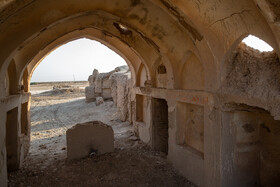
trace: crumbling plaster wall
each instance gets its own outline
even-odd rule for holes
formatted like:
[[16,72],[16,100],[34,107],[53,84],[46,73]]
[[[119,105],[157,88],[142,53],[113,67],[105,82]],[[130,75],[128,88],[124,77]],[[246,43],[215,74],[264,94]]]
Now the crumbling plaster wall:
[[101,97],[106,100],[108,99],[112,99],[114,103],[117,108],[117,112],[116,114],[118,118],[122,121],[128,121],[132,123],[131,99],[130,95],[132,87],[133,80],[131,78],[131,72],[128,66],[123,66],[117,67],[113,70],[109,72],[103,73],[99,73],[98,70],[94,69],[92,75],[90,75],[88,79],[89,81],[89,86],[85,88],[85,94],[87,103],[88,102],[96,101],[97,97]]
[[[228,141],[227,133],[222,131],[224,113],[223,104],[232,102],[239,103],[245,103],[250,106],[258,106],[269,111],[275,119],[279,119],[278,115],[278,100],[276,96],[272,98],[256,98],[222,92],[228,89],[225,80],[228,76],[228,61],[231,61],[233,52],[246,35],[253,34],[268,42],[279,56],[280,34],[278,2],[271,0],[250,0],[246,1],[240,0],[233,1],[229,0],[191,1],[164,0],[138,1],[121,0],[90,1],[82,0],[78,1],[70,0],[53,1],[41,0],[26,0],[22,1],[7,1],[0,5],[0,41],[1,50],[0,57],[0,98],[1,102],[0,141],[0,151],[5,155],[0,157],[0,176],[1,186],[6,186],[7,178],[5,152],[5,138],[6,112],[17,107],[21,114],[20,105],[30,101],[28,94],[15,91],[13,96],[6,88],[20,88],[22,77],[25,77],[24,90],[28,92],[30,78],[34,69],[39,63],[42,58],[55,48],[69,41],[82,37],[87,37],[98,40],[105,44],[125,58],[132,72],[133,79],[131,97],[133,111],[137,110],[137,96],[143,96],[143,121],[134,120],[133,124],[140,138],[147,143],[152,144],[152,98],[166,99],[168,106],[169,130],[169,137],[168,158],[183,175],[199,186],[220,186],[230,181],[231,173],[227,173],[223,170],[225,157],[229,151],[222,146]],[[199,154],[190,147],[180,145],[176,139],[178,122],[178,102],[187,105],[197,105],[203,111],[204,141],[203,155],[201,148]],[[184,70],[184,64],[190,60],[189,72],[197,72],[202,75],[192,79],[187,79]],[[14,75],[15,81],[7,80],[7,70],[12,62],[15,66]],[[156,73],[159,65],[164,65],[166,69],[166,75]],[[125,26],[128,30],[122,30],[116,27],[116,23]],[[196,64],[192,61],[194,55]]]
[[280,147],[277,142],[279,123],[279,105],[278,101],[279,89],[279,61],[279,57],[273,52],[261,52],[251,48],[241,43],[233,53],[232,57],[227,64],[227,76],[219,91],[220,96],[219,101],[226,104],[221,105],[222,115],[222,141],[221,151],[223,156],[222,163],[222,184],[226,186],[254,185],[269,186],[273,186],[280,183],[279,178],[279,159]]
[[249,47],[242,43],[233,53],[231,61],[227,65],[228,69],[227,70],[228,74],[219,91],[221,95],[220,99],[224,102],[228,102],[229,97],[235,98],[236,102],[245,103],[251,106],[259,107],[269,111],[273,115],[275,119],[280,120],[279,111],[279,107],[278,103],[279,99],[279,83],[280,79],[279,74],[280,68],[279,57],[273,52],[264,52],[262,53]]
[[122,121],[128,121],[132,123],[131,98],[131,94],[132,84],[131,75],[130,71],[125,68],[124,69],[115,73],[111,75],[109,79],[110,81],[110,86],[113,100],[117,108],[117,112],[118,118]]

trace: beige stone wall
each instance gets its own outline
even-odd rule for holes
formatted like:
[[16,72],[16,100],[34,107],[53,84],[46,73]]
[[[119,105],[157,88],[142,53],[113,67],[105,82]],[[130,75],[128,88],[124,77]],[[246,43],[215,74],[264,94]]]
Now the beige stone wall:
[[[239,180],[238,172],[245,172],[247,177],[259,176],[261,184],[272,184],[273,179],[267,170],[270,160],[262,160],[264,169],[254,169],[247,171],[248,166],[242,168],[231,156],[243,158],[240,152],[233,151],[236,146],[235,135],[231,134],[231,129],[239,131],[238,137],[246,137],[242,131],[243,116],[236,107],[242,104],[252,107],[257,107],[267,112],[267,117],[258,120],[267,120],[267,127],[272,129],[269,135],[263,127],[258,139],[266,145],[266,151],[273,156],[277,155],[270,148],[276,131],[279,117],[278,78],[280,47],[279,2],[271,0],[230,0],[188,1],[164,0],[160,1],[152,0],[143,1],[117,0],[92,1],[82,0],[78,1],[70,0],[27,0],[22,1],[12,0],[0,3],[0,108],[0,186],[7,186],[6,149],[5,142],[6,132],[7,112],[14,109],[18,111],[16,116],[19,127],[28,119],[21,115],[23,104],[30,101],[29,94],[29,83],[32,73],[43,57],[56,48],[70,41],[84,37],[100,41],[125,59],[131,69],[131,108],[135,130],[143,141],[155,147],[154,115],[158,115],[153,108],[153,98],[166,100],[168,113],[168,159],[184,176],[199,186],[241,186],[248,181]],[[264,40],[274,48],[274,54],[258,54],[244,47],[238,47],[241,41],[247,34],[252,34]],[[256,118],[255,112],[244,117],[249,119]],[[229,125],[238,122],[241,126],[234,128]],[[21,128],[18,128],[17,138],[21,139]],[[277,172],[279,167],[275,165],[270,171]],[[182,135],[178,132],[178,128],[187,132]],[[198,129],[192,125],[192,121],[198,124]],[[233,108],[227,104],[236,103]],[[250,152],[244,158],[253,156]],[[192,111],[199,114],[192,116]],[[15,157],[22,158],[20,153]],[[279,145],[272,145],[278,149]]]
[[[223,121],[224,132],[227,136],[227,140],[224,141],[224,150],[226,150],[224,157],[222,171],[223,169],[223,175],[232,175],[228,180],[223,180],[223,185],[255,185],[274,186],[279,184],[279,164],[280,166],[279,157],[280,150],[279,147],[279,121],[275,120],[268,112],[262,109],[245,105],[231,105],[226,107],[227,111],[223,113]],[[231,167],[231,171],[227,169]]]
[[92,75],[90,75],[88,79],[89,81],[89,86],[85,88],[86,101],[89,102],[95,101],[98,97],[102,97],[105,100],[112,99],[114,103],[117,108],[117,112],[116,114],[118,118],[122,121],[129,121],[132,123],[131,91],[132,87],[131,71],[129,70],[128,66],[120,66],[111,71],[107,73],[99,73],[95,68]]
[[117,108],[117,114],[118,118],[122,121],[128,121],[132,122],[131,115],[131,92],[132,86],[131,73],[128,68],[124,68],[124,69],[115,73],[111,75],[109,79],[110,83],[110,94],[113,99],[114,103]]
[[94,154],[99,155],[112,152],[114,151],[114,133],[112,127],[103,123],[99,121],[92,121],[84,123],[80,124],[77,124],[66,131],[67,149],[67,159],[71,160],[76,159],[80,159],[89,156],[90,154]]

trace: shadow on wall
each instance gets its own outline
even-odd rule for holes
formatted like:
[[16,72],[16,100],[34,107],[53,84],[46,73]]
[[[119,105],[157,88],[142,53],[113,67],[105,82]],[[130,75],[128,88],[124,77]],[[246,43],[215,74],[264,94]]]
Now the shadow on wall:
[[226,168],[231,167],[233,168],[231,179],[234,181],[226,181],[230,184],[236,184],[236,186],[244,185],[249,186],[276,186],[280,184],[280,121],[276,121],[269,113],[263,109],[242,104],[228,104],[226,107],[231,111],[223,113],[224,129],[224,134],[233,134],[228,136],[228,140],[223,142],[225,148],[229,150],[225,155],[231,163],[231,166],[227,164]]
[[97,101],[98,97],[102,97],[104,100],[113,99],[114,103],[117,108],[117,115],[121,121],[127,121],[132,122],[131,100],[130,93],[132,86],[131,73],[128,66],[121,66],[116,68],[112,71],[107,73],[99,73],[98,70],[94,69],[92,75],[90,75],[88,79],[89,81],[89,86],[85,88],[86,100],[88,102]]

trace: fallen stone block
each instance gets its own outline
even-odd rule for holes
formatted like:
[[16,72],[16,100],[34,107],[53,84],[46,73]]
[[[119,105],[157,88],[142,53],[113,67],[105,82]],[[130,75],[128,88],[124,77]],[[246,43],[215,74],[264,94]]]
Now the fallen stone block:
[[103,97],[96,97],[96,106],[100,105],[100,104],[104,103],[104,101]]
[[95,87],[93,86],[88,86],[90,87],[86,87],[85,90],[86,102],[92,102],[96,100],[96,96],[95,91],[94,93]]
[[103,79],[102,74],[98,74],[100,75],[96,77],[95,84],[95,93],[97,93],[101,94],[102,92],[102,77]]
[[114,140],[113,131],[112,127],[102,123],[103,122],[97,121],[90,121],[92,122],[87,122],[82,124],[78,124],[67,130],[66,134],[67,144],[67,155],[68,159],[72,160],[73,159],[79,159],[88,156],[93,153],[98,155],[106,153],[113,152],[114,150]]

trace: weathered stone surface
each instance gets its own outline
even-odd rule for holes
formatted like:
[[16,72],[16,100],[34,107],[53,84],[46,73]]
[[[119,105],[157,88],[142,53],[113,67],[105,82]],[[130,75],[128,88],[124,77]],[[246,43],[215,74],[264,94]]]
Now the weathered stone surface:
[[[4,166],[0,171],[0,180],[5,187],[7,179],[6,164],[7,153],[2,151],[7,149],[6,137],[19,136],[20,132],[7,132],[5,126],[10,123],[6,120],[7,112],[16,108],[24,102],[30,102],[26,94],[19,90],[19,83],[24,85],[24,91],[29,92],[30,77],[42,58],[58,46],[78,38],[86,36],[101,42],[125,58],[130,65],[133,77],[131,95],[133,106],[127,106],[142,115],[138,121],[133,120],[134,127],[141,140],[151,145],[155,142],[153,121],[158,118],[153,113],[153,98],[161,98],[167,100],[169,125],[168,132],[168,160],[187,178],[199,186],[243,186],[255,184],[261,186],[277,186],[272,183],[279,184],[279,172],[269,173],[274,170],[268,167],[280,168],[279,149],[276,126],[266,122],[256,123],[255,117],[258,113],[254,114],[251,121],[261,129],[262,135],[259,139],[261,146],[257,146],[259,153],[248,154],[243,151],[245,146],[254,146],[256,142],[241,145],[236,141],[235,126],[240,125],[247,128],[252,125],[243,120],[244,124],[236,124],[234,119],[237,108],[223,110],[228,103],[262,108],[276,120],[280,120],[279,67],[280,27],[279,0],[189,1],[164,0],[158,1],[125,1],[111,0],[109,4],[96,1],[36,0],[5,0],[0,2],[0,36],[0,46],[4,46],[0,56],[0,120],[0,151],[5,155],[0,157]],[[203,111],[203,119],[198,130],[192,115],[187,117],[193,137],[200,135],[203,129],[203,142],[183,141],[188,145],[182,147],[176,140],[179,118],[178,111],[182,112],[181,116],[198,113],[187,107],[179,107],[180,103],[198,105]],[[241,41],[248,33],[260,37],[274,48],[274,55],[259,54],[241,51],[235,52]],[[116,105],[125,106],[127,102],[116,93],[127,93],[127,88],[117,88],[122,84],[115,80],[115,89],[111,92]],[[257,183],[248,183],[238,179],[238,175],[245,176],[240,166],[248,169],[248,176],[257,178]],[[256,163],[260,164],[256,171],[252,171],[248,161],[254,155],[265,160]],[[18,113],[11,116],[11,125],[21,121],[21,112],[19,107]],[[90,78],[90,85],[94,91],[98,72],[96,70]],[[104,96],[104,86],[96,86],[101,89],[96,96]],[[246,158],[233,160],[235,154],[242,154]],[[251,133],[244,132],[248,139]],[[193,148],[197,149],[202,155],[196,153]],[[121,114],[125,120],[125,110]],[[271,148],[279,152],[274,154]],[[185,140],[192,137],[181,137]],[[89,15],[89,11],[97,13]],[[234,163],[239,160],[243,163]]]
[[113,99],[114,103],[117,107],[117,114],[118,118],[122,121],[128,121],[132,122],[131,104],[131,100],[130,91],[132,86],[131,77],[131,73],[128,66],[121,66],[114,69],[114,70],[107,73],[101,73],[99,74],[97,70],[94,70],[92,75],[89,76],[89,82],[91,86],[86,87],[86,102],[96,101],[97,106],[101,103],[96,98],[100,96],[105,100],[109,99]]
[[111,88],[103,88],[102,91],[102,96],[105,100],[112,99]]
[[91,102],[96,100],[96,95],[94,91],[94,89],[95,91],[94,86],[88,86],[90,87],[86,87],[85,90],[86,102]]
[[110,83],[109,76],[108,78],[104,78],[102,82],[102,89],[110,88]]
[[[89,77],[88,79],[90,87],[86,87],[86,90],[88,89],[88,91],[86,91],[86,94],[87,102],[95,101],[95,98],[98,96],[102,96],[105,100],[110,99],[112,99],[111,92],[111,80],[109,79],[111,75],[123,69],[125,67],[118,67],[114,70],[106,73],[99,73],[98,70],[94,69],[93,73]],[[128,69],[129,68],[125,68],[126,69]]]
[[67,158],[71,160],[72,159],[77,159],[85,157],[94,152],[95,153],[99,155],[102,154],[112,152],[114,151],[114,142],[113,131],[112,127],[102,123],[103,122],[97,121],[90,121],[92,122],[87,122],[82,124],[78,124],[67,130],[66,134],[67,142]]
[[97,76],[98,76],[99,73],[97,69],[94,69],[92,75],[90,75],[88,79],[90,86],[94,86],[95,81]]
[[104,103],[103,97],[96,97],[96,104],[97,106],[102,104],[103,103]]
[[92,102],[96,100],[97,99],[95,98],[101,94],[96,94],[95,89],[96,85],[95,87],[96,84],[95,84],[97,77],[99,74],[98,70],[94,69],[92,75],[90,75],[88,79],[89,83],[89,86],[85,88],[85,94],[87,103],[88,102]]
[[130,93],[129,91],[131,87],[131,81],[130,83],[131,77],[131,75],[128,69],[122,68],[120,71],[115,73],[110,76],[111,83],[111,87],[112,97],[114,102],[117,107],[117,114],[120,120],[125,121],[129,119],[129,110],[131,109],[130,104],[131,106],[130,97]]
[[102,75],[99,76],[98,75],[95,81],[95,93],[101,94],[102,92]]
[[94,82],[93,79],[93,75],[90,75],[88,78],[89,86],[93,86]]

